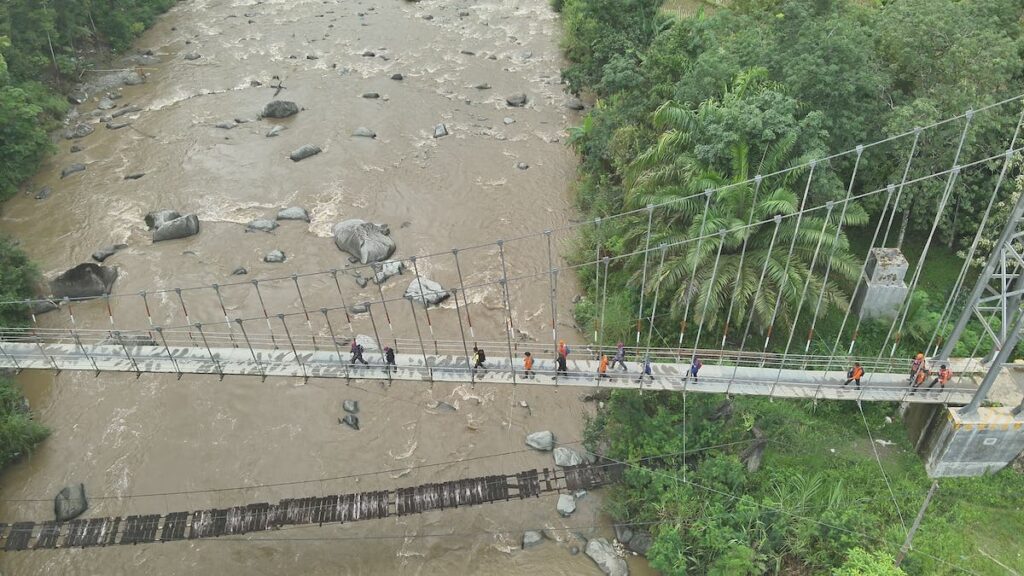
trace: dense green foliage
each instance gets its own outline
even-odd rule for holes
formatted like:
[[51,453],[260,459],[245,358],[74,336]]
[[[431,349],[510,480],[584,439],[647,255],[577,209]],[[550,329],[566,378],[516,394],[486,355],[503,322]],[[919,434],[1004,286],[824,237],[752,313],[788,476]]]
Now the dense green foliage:
[[116,50],[123,50],[162,12],[173,6],[176,0],[6,0],[0,4],[0,201],[14,195],[19,184],[35,171],[40,161],[52,148],[48,133],[57,127],[68,105],[58,94],[62,78],[75,76],[85,64],[77,54],[82,47],[105,44]]
[[20,456],[28,453],[50,433],[46,428],[31,418],[31,414],[25,409],[20,391],[13,382],[5,378],[0,378],[0,469]]
[[[897,215],[885,213],[886,193],[876,193],[836,209],[825,222],[823,210],[801,222],[798,235],[792,218],[786,219],[773,246],[770,223],[697,243],[684,240],[796,212],[801,204],[810,207],[877,190],[902,178],[913,137],[866,150],[862,160],[870,166],[851,179],[856,156],[852,154],[799,171],[765,179],[761,191],[748,182],[732,194],[716,194],[707,220],[701,190],[744,182],[753,175],[797,165],[888,135],[893,135],[1017,95],[1024,86],[1023,4],[1015,0],[910,0],[875,4],[843,0],[737,0],[713,12],[678,18],[658,10],[658,0],[567,0],[559,3],[565,27],[564,48],[570,63],[563,73],[572,90],[595,94],[598,102],[569,139],[582,158],[578,203],[588,217],[602,217],[634,209],[636,215],[611,220],[583,235],[580,253],[591,258],[596,248],[610,256],[644,251],[648,204],[675,203],[654,211],[650,254],[612,260],[609,288],[648,276],[646,305],[658,294],[655,345],[675,345],[675,335],[704,318],[712,322],[700,341],[684,340],[687,346],[713,347],[725,337],[738,346],[748,322],[752,334],[765,336],[773,317],[796,334],[814,334],[809,350],[827,354],[838,339],[846,343],[857,333],[863,353],[876,353],[886,339],[900,342],[900,353],[911,353],[927,345],[962,262],[962,254],[978,227],[1001,166],[995,161],[963,172],[942,215],[903,333],[890,332],[888,322],[841,323],[877,221],[894,221],[886,245],[903,247],[913,268],[915,247],[925,243],[946,184],[942,177],[907,186]],[[1007,149],[1021,106],[991,109],[972,117],[959,160],[975,159]],[[966,122],[960,119],[931,130],[916,144],[909,178],[949,169]],[[640,304],[638,291],[608,302],[607,340],[625,337]],[[599,305],[593,274],[580,275],[590,296],[581,302],[576,315],[584,326],[596,321]],[[979,337],[974,329],[957,352],[967,355]],[[782,350],[790,336],[769,337],[768,348]],[[657,245],[669,243],[664,268],[659,273]],[[1003,186],[998,206],[1004,206],[1014,187]],[[940,282],[924,282],[933,272],[942,274]]]
[[[733,0],[709,13],[687,9],[679,17],[660,10],[658,0],[559,0],[568,66],[563,75],[573,91],[595,96],[596,104],[569,137],[581,160],[577,202],[586,217],[603,221],[580,234],[579,261],[611,255],[608,275],[587,266],[578,277],[586,293],[575,309],[580,325],[601,327],[605,343],[632,339],[638,317],[656,311],[653,345],[677,346],[675,335],[699,324],[682,346],[740,348],[748,322],[754,346],[779,350],[796,348],[825,355],[857,338],[857,354],[873,355],[895,337],[897,354],[911,354],[928,344],[981,219],[1003,163],[991,162],[960,173],[950,207],[944,211],[899,335],[884,321],[840,325],[877,224],[893,223],[885,246],[901,246],[913,269],[921,258],[947,179],[938,178],[908,187],[897,214],[884,213],[884,192],[805,216],[798,228],[791,217],[774,227],[771,218],[879,189],[902,179],[913,137],[863,151],[870,168],[853,174],[856,154],[810,166],[807,162],[1024,93],[1024,5],[1018,0],[908,0],[873,2],[850,0]],[[1024,523],[1024,477],[1010,470],[985,479],[945,479],[901,572],[891,563],[930,484],[890,405],[857,406],[735,399],[728,414],[720,396],[616,392],[587,428],[590,447],[627,463],[662,454],[654,466],[630,468],[606,501],[614,518],[651,525],[655,540],[646,557],[662,574],[834,574],[843,575],[953,574],[959,564],[988,575],[1004,573],[991,557],[1023,570],[1014,534]],[[982,158],[1008,148],[1021,108],[1018,102],[972,117],[959,160]],[[909,179],[936,173],[950,167],[967,121],[960,119],[930,131],[916,143]],[[986,224],[979,258],[995,238],[1023,184],[1014,165]],[[760,469],[746,467],[755,427],[769,439]],[[983,336],[972,326],[954,353],[968,355]],[[796,166],[803,168],[752,184],[750,177]],[[865,426],[896,446],[872,447]],[[877,448],[893,493],[881,477],[873,448]],[[649,217],[653,252],[644,257]],[[669,202],[649,215],[644,206]],[[749,221],[769,224],[741,230]],[[700,192],[721,187],[710,199]],[[632,210],[628,217],[604,218]]]
[[[8,301],[23,300],[33,298],[36,292],[36,286],[39,281],[39,274],[37,269],[24,252],[9,239],[0,237],[0,301]],[[28,321],[28,311],[23,305],[1,305],[0,310],[0,326],[19,326]]]
[[[728,402],[720,395],[664,393],[615,392],[588,428],[588,445],[616,459],[632,463],[651,456],[670,455],[652,464],[628,468],[623,483],[611,489],[605,504],[614,517],[653,526],[654,542],[647,555],[651,565],[665,575],[700,574],[754,575],[788,573],[826,573],[834,567],[837,574],[901,574],[891,570],[892,561],[931,483],[890,404],[864,404],[865,419],[852,403],[812,404],[740,397]],[[910,574],[956,574],[949,561],[986,574],[1001,574],[1000,568],[978,552],[977,547],[1019,569],[1023,564],[1012,535],[1024,523],[1024,476],[1009,469],[989,478],[944,479],[915,540],[914,549],[901,566]],[[745,459],[754,440],[754,427],[768,438],[760,469],[749,472]],[[893,492],[881,477],[864,419],[874,438],[894,442],[892,446],[876,446]],[[988,534],[994,524],[1005,526],[1005,534]],[[894,416],[895,423],[885,424],[885,416]],[[993,522],[994,509],[1000,510],[998,522]]]

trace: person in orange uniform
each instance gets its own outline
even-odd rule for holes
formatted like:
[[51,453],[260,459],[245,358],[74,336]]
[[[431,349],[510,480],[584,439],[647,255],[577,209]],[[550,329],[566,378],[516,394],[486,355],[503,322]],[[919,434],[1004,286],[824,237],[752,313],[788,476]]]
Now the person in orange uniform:
[[558,349],[558,353],[563,356],[567,359],[569,354],[569,349],[564,340],[559,340]]
[[910,394],[914,394],[919,387],[923,384],[927,377],[928,371],[922,360],[921,366],[914,376],[913,388]]
[[851,382],[855,383],[858,390],[860,389],[860,381],[864,374],[864,370],[859,362],[855,362],[854,366],[848,371],[848,378],[843,385],[844,387]]
[[912,360],[908,382],[914,383],[916,381],[918,372],[925,370],[925,361],[923,353],[918,353],[914,359]]
[[952,376],[952,372],[944,363],[940,368],[932,382],[929,384],[928,389],[931,389],[936,383],[940,384],[940,388],[944,389],[946,384],[949,382]]
[[599,366],[598,375],[599,378],[608,378],[607,372],[609,363],[608,355],[602,354]]
[[524,375],[526,378],[535,377],[535,373],[533,371],[533,367],[534,361],[531,352],[525,352],[524,357],[523,363],[524,367]]

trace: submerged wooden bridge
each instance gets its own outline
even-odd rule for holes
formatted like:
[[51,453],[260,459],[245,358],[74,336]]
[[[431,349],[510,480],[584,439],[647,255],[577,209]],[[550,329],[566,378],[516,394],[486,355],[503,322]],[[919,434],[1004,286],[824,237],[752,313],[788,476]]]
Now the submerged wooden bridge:
[[528,470],[506,476],[492,475],[390,490],[284,499],[275,504],[262,502],[224,508],[121,517],[78,518],[65,522],[55,521],[0,523],[0,548],[8,552],[65,548],[82,548],[178,541],[241,535],[256,532],[275,530],[287,526],[347,523],[537,497],[545,493],[593,489],[613,482],[622,476],[622,464],[600,462],[556,469]]

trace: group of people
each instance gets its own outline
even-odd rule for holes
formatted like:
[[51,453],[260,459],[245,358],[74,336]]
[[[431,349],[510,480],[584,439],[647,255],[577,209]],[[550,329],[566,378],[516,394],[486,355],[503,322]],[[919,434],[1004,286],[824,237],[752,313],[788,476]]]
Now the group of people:
[[[912,388],[909,394],[913,395],[927,380],[928,376],[934,376],[927,389],[932,389],[936,384],[940,384],[940,389],[944,389],[946,385],[951,379],[953,374],[946,364],[941,364],[939,370],[935,372],[930,371],[927,367],[924,353],[918,353],[911,362],[908,382]],[[848,370],[847,379],[844,383],[844,387],[852,382],[859,391],[861,387],[861,380],[866,372],[859,362],[855,362],[853,366]]]

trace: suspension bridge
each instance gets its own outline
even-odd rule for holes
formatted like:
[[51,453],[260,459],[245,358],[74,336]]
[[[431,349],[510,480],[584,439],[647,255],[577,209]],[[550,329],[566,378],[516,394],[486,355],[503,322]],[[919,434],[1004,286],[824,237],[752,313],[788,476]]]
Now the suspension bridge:
[[[961,406],[948,414],[952,425],[935,443],[936,462],[943,465],[960,431],[994,430],[972,422],[1024,330],[1021,297],[1024,293],[1024,195],[1015,201],[998,240],[989,248],[983,236],[1010,190],[1023,112],[1007,130],[1004,149],[980,150],[964,146],[979,117],[1019,109],[1023,95],[772,174],[584,222],[507,239],[388,261],[387,270],[379,262],[257,279],[119,292],[110,287],[87,297],[50,296],[34,300],[0,302],[0,307],[23,307],[32,318],[28,326],[0,328],[0,367],[21,370],[112,372],[229,378],[242,377],[435,382],[710,393],[818,400],[876,401]],[[462,480],[390,491],[315,497],[161,515],[0,524],[0,544],[6,550],[83,547],[202,538],[274,529],[284,525],[355,521],[536,496],[542,492],[597,487],[616,478],[603,466],[586,466]],[[981,222],[927,341],[917,334],[930,373],[919,388],[910,386],[911,360],[898,354],[925,267],[949,264],[928,259],[938,230],[963,188],[983,182],[992,189]],[[853,276],[843,280],[839,270],[850,206],[871,201],[883,208]],[[898,242],[892,224],[912,205],[932,221],[915,262],[896,274],[881,268]],[[610,267],[630,265],[639,270],[630,286],[640,303],[625,329],[608,314]],[[756,213],[754,200],[785,180],[799,182],[798,209],[784,213]],[[921,174],[913,166],[922,147],[954,134],[948,169]],[[752,196],[745,222],[728,224],[713,214],[726,191],[744,186]],[[592,272],[591,326],[577,327],[567,309],[577,280]],[[704,207],[691,217],[685,237],[674,239],[657,234],[653,221],[685,204]],[[863,190],[862,174],[902,157],[902,179],[873,190]],[[609,234],[618,223],[645,231],[633,244],[612,247]],[[884,321],[885,340],[868,348],[859,338],[865,321]],[[982,333],[970,354],[954,359],[953,351],[969,324]],[[582,234],[595,242],[593,255],[564,260]],[[621,338],[626,367],[601,368],[600,358],[614,353]],[[1020,430],[1021,406],[1004,415],[1000,430]],[[950,381],[929,388],[936,367],[945,364],[956,374]],[[661,288],[669,276],[683,286],[669,303]],[[845,185],[829,190],[824,167],[839,173]],[[556,355],[564,339],[572,349],[564,368],[557,365]],[[866,371],[858,385],[846,377],[856,361]],[[352,341],[365,348],[361,361],[349,354]],[[946,426],[935,410],[924,427]],[[482,366],[474,366],[475,349],[488,351]],[[712,305],[716,288],[725,294],[725,305]],[[679,326],[678,334],[663,334],[668,319]],[[921,205],[929,190],[937,199],[930,209]],[[522,360],[528,351],[535,360],[529,371]],[[986,262],[980,273],[970,267],[978,259]],[[397,352],[389,365],[384,347]],[[965,444],[956,458],[975,451]]]
[[[411,271],[415,280],[402,295],[405,275],[388,277],[376,263],[261,279],[127,292],[112,290],[86,298],[54,297],[3,303],[32,311],[29,327],[0,329],[0,368],[201,375],[479,382],[561,386],[586,386],[762,395],[771,397],[964,404],[988,390],[995,354],[1012,345],[1024,267],[1016,249],[1022,205],[1018,202],[1000,241],[988,255],[981,254],[982,236],[997,201],[1005,196],[1023,114],[1007,132],[1004,150],[964,150],[976,119],[1020,107],[1021,96],[785,170],[598,219],[493,242],[389,261],[392,269]],[[910,384],[910,359],[896,356],[898,344],[906,336],[908,316],[937,231],[971,174],[996,171],[988,206],[926,348],[930,370],[947,363],[957,376],[939,388],[915,390]],[[880,250],[890,249],[893,223],[919,192],[939,189],[931,225],[909,279],[888,279],[877,289]],[[599,358],[614,351],[606,319],[609,266],[640,263],[635,330],[626,347],[632,370],[599,373]],[[884,204],[848,298],[836,298],[837,260],[850,206],[869,201]],[[574,274],[582,278],[592,268],[595,291],[593,333],[585,337],[578,326],[566,330],[565,296]],[[662,287],[668,255],[684,255],[682,304],[672,303],[680,328],[677,339],[661,332],[656,321],[666,316]],[[652,233],[655,216],[687,204],[704,205],[689,225],[699,233],[669,242]],[[912,169],[920,148],[945,134],[955,134],[957,144],[947,169],[920,175]],[[747,222],[712,230],[716,201],[740,186],[752,194]],[[782,181],[800,183],[799,208],[789,213],[755,214],[756,199]],[[858,335],[877,299],[893,299],[884,316],[891,320],[883,343],[875,350],[858,349]],[[899,152],[906,156],[901,181],[872,190],[859,190],[857,178]],[[605,233],[616,223],[631,222],[643,229],[647,230],[634,249],[612,254]],[[953,348],[970,320],[979,320],[987,335],[967,358],[951,358]],[[582,234],[589,234],[597,245],[592,259],[566,264],[558,257]],[[351,363],[346,347],[359,337],[365,344],[368,365]],[[555,352],[563,338],[574,344],[565,371],[556,370]],[[843,173],[844,189],[824,191],[824,166]],[[967,298],[972,261],[987,256],[989,263]],[[726,313],[711,307],[716,286],[732,292]],[[842,322],[831,334],[817,328],[819,319],[842,312]],[[843,384],[854,361],[867,371],[859,386]],[[472,348],[485,347],[489,357],[482,370],[471,366]],[[745,274],[758,276],[754,295],[741,292]],[[522,328],[550,330],[550,340],[543,344]],[[395,366],[387,366],[381,349],[388,345],[397,351]],[[521,356],[530,350],[537,361],[527,373]],[[651,374],[641,377],[639,369],[645,357],[653,363]],[[986,362],[977,354],[984,341],[992,344]],[[705,366],[695,378],[689,371],[698,357]],[[786,308],[785,297],[798,295],[799,304]],[[764,264],[744,269],[744,258]],[[800,242],[800,230],[815,232]],[[452,288],[427,282],[427,275]],[[775,304],[758,310],[757,301]]]

